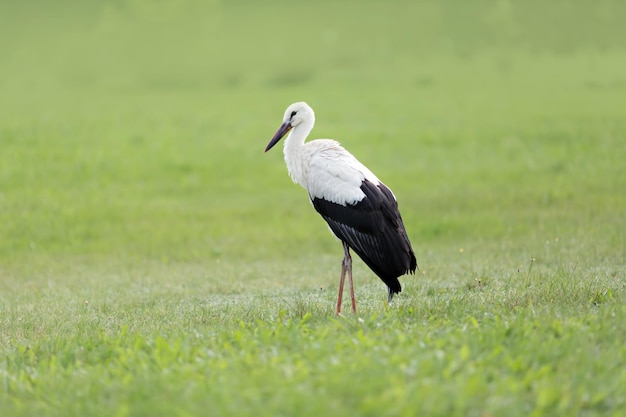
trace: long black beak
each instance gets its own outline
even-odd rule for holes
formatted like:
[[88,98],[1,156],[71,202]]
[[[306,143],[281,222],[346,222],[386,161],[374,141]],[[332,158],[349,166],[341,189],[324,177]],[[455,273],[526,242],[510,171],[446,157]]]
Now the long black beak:
[[279,128],[268,144],[265,149],[265,153],[269,150],[285,136],[292,128],[291,124],[288,122],[284,122]]

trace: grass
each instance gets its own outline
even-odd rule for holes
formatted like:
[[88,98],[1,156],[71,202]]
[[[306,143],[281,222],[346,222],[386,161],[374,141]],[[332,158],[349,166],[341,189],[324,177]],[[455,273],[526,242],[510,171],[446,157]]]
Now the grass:
[[[35,1],[0,5],[0,96],[0,415],[334,415],[549,416],[622,415],[626,410],[626,240],[626,154],[624,6],[616,1],[546,5],[530,2],[330,2],[208,3],[189,1],[60,2],[53,7]],[[337,138],[395,191],[420,267],[416,276],[402,277],[404,291],[387,307],[383,285],[360,261],[354,263],[359,314],[333,315],[342,249],[287,176],[280,152],[262,153],[288,103],[305,99],[315,108],[318,121],[313,136]]]

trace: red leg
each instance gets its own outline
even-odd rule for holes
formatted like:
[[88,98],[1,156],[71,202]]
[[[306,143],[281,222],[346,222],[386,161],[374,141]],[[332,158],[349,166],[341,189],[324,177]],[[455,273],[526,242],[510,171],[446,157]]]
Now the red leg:
[[342,270],[340,280],[338,298],[337,302],[336,315],[339,315],[341,311],[342,302],[342,298],[344,283],[346,270],[345,263],[346,262],[342,261]]
[[343,291],[343,282],[345,275],[346,270],[348,273],[351,297],[352,311],[356,314],[356,302],[354,293],[354,289],[352,271],[352,262],[350,254],[348,245],[342,241],[344,250],[344,258],[342,262],[342,272],[341,291]]
[[352,268],[352,264],[350,255],[348,255],[348,263],[347,267],[349,280],[351,297],[352,309],[353,312],[356,313],[356,302],[355,298],[353,281]]

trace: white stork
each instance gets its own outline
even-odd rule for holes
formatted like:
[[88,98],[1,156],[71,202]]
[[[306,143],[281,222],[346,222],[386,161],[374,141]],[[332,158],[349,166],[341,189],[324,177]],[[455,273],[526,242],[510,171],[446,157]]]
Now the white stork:
[[284,157],[291,179],[307,190],[313,206],[328,224],[332,232],[342,241],[344,252],[336,312],[341,312],[343,288],[346,272],[348,272],[353,313],[356,311],[352,273],[352,264],[349,248],[353,249],[359,256],[388,287],[388,302],[392,301],[393,295],[402,291],[398,277],[407,273],[415,273],[417,262],[405,229],[394,194],[366,167],[336,141],[329,139],[319,139],[304,143],[315,123],[314,110],[304,102],[297,102],[287,108],[281,125],[265,149],[266,153],[290,131],[284,145]]

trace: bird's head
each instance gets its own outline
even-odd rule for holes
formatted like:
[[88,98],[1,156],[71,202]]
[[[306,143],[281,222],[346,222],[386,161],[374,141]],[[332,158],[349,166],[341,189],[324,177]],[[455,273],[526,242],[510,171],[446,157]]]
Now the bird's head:
[[315,119],[313,110],[306,102],[297,102],[290,105],[285,111],[282,124],[279,128],[266,147],[265,152],[269,150],[285,136],[291,129],[296,127],[302,123],[312,125]]

